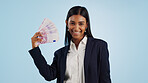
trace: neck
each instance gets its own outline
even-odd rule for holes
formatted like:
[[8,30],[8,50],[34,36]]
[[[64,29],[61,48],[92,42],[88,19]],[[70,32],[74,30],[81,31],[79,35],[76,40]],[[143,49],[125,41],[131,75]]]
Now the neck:
[[72,38],[72,40],[74,43],[77,49],[78,49],[79,44],[80,42],[84,37],[85,36],[81,37],[83,38],[77,39]]

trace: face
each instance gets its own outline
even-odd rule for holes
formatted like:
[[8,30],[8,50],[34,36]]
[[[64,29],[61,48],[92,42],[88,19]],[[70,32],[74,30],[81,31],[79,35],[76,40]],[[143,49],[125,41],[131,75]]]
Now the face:
[[73,39],[76,39],[81,40],[84,36],[85,29],[87,28],[87,25],[85,17],[84,17],[80,15],[71,15],[73,16],[69,17],[68,22],[66,20],[66,23],[69,29],[70,34],[71,34]]

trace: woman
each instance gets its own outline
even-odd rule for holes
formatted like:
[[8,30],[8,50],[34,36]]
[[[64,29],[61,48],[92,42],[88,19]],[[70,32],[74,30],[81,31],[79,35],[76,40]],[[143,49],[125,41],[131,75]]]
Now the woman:
[[86,8],[84,7],[78,6],[74,6],[76,7],[72,7],[69,11],[66,20],[66,26],[65,43],[65,47],[61,48],[54,53],[54,57],[53,61],[51,65],[48,65],[46,61],[42,55],[40,50],[38,46],[36,44],[37,40],[39,42],[43,41],[37,37],[40,36],[42,36],[40,32],[35,33],[35,35],[31,38],[32,42],[32,48],[34,49],[29,50],[29,52],[33,59],[35,64],[39,70],[40,74],[47,80],[49,81],[53,80],[57,78],[57,83],[111,83],[110,74],[109,59],[109,55],[108,51],[107,44],[106,42],[100,39],[96,39],[92,36],[90,28],[90,22],[88,12]]

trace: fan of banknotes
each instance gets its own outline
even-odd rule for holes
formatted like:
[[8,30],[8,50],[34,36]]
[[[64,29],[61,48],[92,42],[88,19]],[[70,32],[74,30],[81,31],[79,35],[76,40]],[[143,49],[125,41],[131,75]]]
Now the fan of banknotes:
[[37,37],[42,39],[42,41],[41,42],[37,42],[38,46],[40,44],[50,43],[57,42],[59,39],[59,34],[57,29],[53,22],[51,21],[47,18],[45,18],[40,26],[38,30],[39,33],[40,31],[43,37]]

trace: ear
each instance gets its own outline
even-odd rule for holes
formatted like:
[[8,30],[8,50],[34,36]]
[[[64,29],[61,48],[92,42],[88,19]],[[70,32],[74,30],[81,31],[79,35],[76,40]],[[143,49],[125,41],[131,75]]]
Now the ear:
[[68,27],[68,23],[66,19],[65,22],[67,27]]

